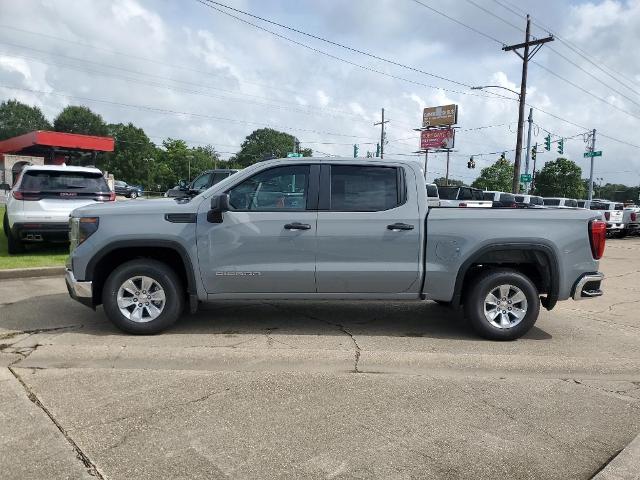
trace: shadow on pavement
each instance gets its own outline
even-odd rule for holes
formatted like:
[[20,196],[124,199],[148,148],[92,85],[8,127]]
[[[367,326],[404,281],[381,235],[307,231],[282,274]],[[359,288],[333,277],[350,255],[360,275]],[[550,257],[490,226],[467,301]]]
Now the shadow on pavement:
[[[282,335],[343,335],[348,332],[356,335],[402,337],[421,337],[445,339],[479,340],[464,319],[462,311],[438,305],[432,302],[381,302],[297,301],[246,301],[242,302],[220,302],[203,305],[196,314],[186,314],[171,328],[163,334],[169,335],[194,334],[225,335],[259,334]],[[100,336],[126,334],[121,332],[108,321],[101,306],[95,311],[76,303],[64,293],[39,297],[7,305],[1,309],[0,328],[24,331],[79,327],[77,333]],[[553,336],[535,326],[524,338],[530,340],[549,340]]]

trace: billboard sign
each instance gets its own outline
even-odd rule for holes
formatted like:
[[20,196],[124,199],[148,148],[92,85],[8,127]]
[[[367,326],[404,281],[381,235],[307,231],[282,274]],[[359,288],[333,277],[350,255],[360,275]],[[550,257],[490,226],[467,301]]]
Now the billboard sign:
[[450,149],[454,149],[455,139],[455,131],[452,127],[443,129],[425,130],[421,132],[421,150]]
[[441,106],[424,108],[423,115],[423,127],[433,127],[455,125],[457,121],[458,106],[455,104]]

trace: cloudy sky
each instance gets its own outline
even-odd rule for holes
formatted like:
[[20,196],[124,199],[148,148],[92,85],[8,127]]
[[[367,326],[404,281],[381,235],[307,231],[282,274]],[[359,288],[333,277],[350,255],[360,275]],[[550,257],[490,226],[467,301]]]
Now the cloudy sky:
[[[67,104],[85,104],[111,122],[134,122],[158,144],[165,137],[183,138],[193,145],[212,144],[228,158],[253,129],[268,126],[292,133],[317,153],[350,156],[356,142],[363,156],[379,140],[379,127],[374,127],[383,106],[388,120],[387,155],[409,155],[418,148],[417,133],[411,129],[420,126],[422,107],[458,103],[459,125],[450,176],[469,181],[500,155],[478,155],[505,150],[512,160],[518,107],[509,91],[477,92],[469,87],[492,84],[519,90],[521,62],[515,54],[501,51],[502,45],[524,41],[525,12],[532,14],[534,35],[539,38],[553,31],[558,40],[544,46],[530,65],[527,102],[534,108],[534,141],[541,145],[547,130],[556,138],[565,137],[565,154],[583,167],[583,176],[589,176],[583,132],[597,128],[597,149],[605,153],[597,161],[595,177],[636,186],[640,183],[640,79],[640,1],[478,0],[223,0],[223,4],[404,65],[394,65],[213,5],[227,15],[195,0],[0,0],[0,99],[14,98],[40,106],[50,120]],[[444,173],[444,154],[430,157],[429,178]],[[556,158],[555,148],[538,156],[538,163]],[[476,171],[465,168],[470,154],[476,154]]]

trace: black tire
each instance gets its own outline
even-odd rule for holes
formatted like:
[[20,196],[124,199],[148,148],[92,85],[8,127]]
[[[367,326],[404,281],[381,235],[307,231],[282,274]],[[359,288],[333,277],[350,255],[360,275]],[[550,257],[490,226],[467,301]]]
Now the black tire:
[[129,196],[132,199],[136,199],[138,197],[138,193],[136,191],[132,191]]
[[[119,266],[110,274],[105,283],[102,294],[103,307],[108,318],[119,328],[127,333],[149,335],[161,332],[176,322],[183,312],[184,306],[184,287],[173,269],[159,261],[148,259],[137,259],[125,263]],[[124,282],[135,276],[146,276],[151,278],[160,285],[165,294],[165,300],[164,307],[158,317],[152,320],[141,322],[137,322],[129,319],[121,312],[117,302],[118,291]]]
[[25,252],[25,246],[23,242],[13,236],[9,226],[8,219],[6,212],[5,213],[3,223],[3,227],[5,234],[7,237],[7,249],[9,254],[21,254]]
[[[508,269],[494,269],[482,274],[475,279],[465,299],[465,314],[474,330],[482,337],[493,340],[514,340],[526,334],[534,325],[538,317],[540,308],[540,301],[538,292],[532,281],[524,275],[514,270]],[[512,285],[520,289],[525,296],[527,303],[527,309],[523,319],[517,324],[512,327],[500,328],[491,324],[485,316],[485,299],[487,295],[501,285]]]

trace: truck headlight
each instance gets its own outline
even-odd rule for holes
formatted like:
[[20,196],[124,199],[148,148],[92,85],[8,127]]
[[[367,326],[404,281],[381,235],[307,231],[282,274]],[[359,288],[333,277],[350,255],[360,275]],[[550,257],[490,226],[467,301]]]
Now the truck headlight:
[[69,236],[70,242],[70,250],[73,251],[76,247],[82,243],[94,233],[97,231],[99,224],[99,217],[70,217],[70,232]]

